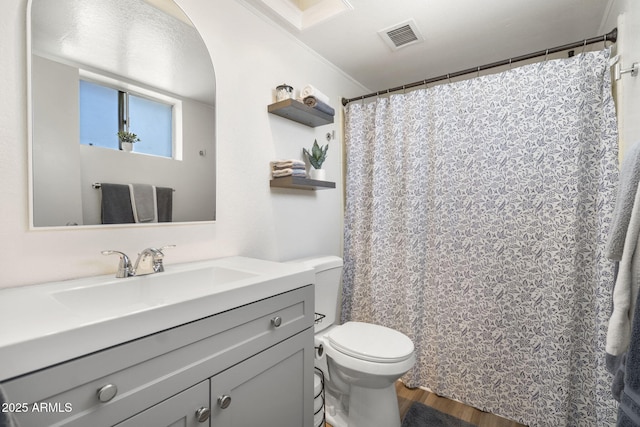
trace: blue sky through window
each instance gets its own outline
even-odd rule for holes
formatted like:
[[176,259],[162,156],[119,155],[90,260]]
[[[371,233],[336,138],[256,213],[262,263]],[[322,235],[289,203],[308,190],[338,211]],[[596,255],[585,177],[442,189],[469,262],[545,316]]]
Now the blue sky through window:
[[117,135],[118,129],[118,91],[114,89],[89,82],[80,80],[80,144],[96,146],[118,150],[119,147]]
[[[118,90],[80,79],[80,144],[120,150],[117,135],[119,127],[118,108]],[[173,105],[130,94],[127,98],[128,99],[129,121],[129,131],[135,133],[141,140],[133,145],[133,152],[173,158]]]
[[141,140],[134,145],[134,152],[138,152],[172,158],[172,106],[167,104],[161,103],[133,95],[129,95],[129,102],[130,131],[136,133]]

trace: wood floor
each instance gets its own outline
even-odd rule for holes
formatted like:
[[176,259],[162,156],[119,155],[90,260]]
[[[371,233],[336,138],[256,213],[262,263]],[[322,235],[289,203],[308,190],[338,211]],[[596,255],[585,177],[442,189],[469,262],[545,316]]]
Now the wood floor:
[[[396,386],[401,418],[402,418],[413,402],[417,401],[440,411],[451,415],[479,427],[526,427],[521,424],[474,408],[452,400],[438,396],[434,394],[421,389],[410,389],[404,386],[403,382],[397,381]],[[331,427],[329,423],[325,426]]]

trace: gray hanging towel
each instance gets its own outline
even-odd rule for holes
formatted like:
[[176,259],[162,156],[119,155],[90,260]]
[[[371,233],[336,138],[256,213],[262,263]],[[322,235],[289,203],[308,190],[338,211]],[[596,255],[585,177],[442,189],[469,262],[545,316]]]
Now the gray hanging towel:
[[172,216],[173,194],[174,190],[172,188],[164,187],[156,187],[157,207],[158,218],[158,222],[172,222]]
[[132,209],[133,211],[134,221],[138,223],[156,222],[156,208],[156,196],[155,189],[152,185],[144,184],[129,184]]
[[620,398],[620,403],[617,422],[617,427],[636,427],[640,426],[640,304],[636,303],[632,329],[631,340],[625,361],[624,384]]
[[118,184],[102,183],[101,188],[102,201],[101,202],[101,208],[102,224],[134,223],[134,219],[129,189],[128,185]]

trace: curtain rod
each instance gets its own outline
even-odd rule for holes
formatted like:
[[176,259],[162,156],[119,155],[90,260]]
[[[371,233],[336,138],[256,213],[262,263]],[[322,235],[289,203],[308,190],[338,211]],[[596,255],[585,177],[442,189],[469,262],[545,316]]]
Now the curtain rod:
[[364,99],[401,90],[407,89],[424,85],[442,80],[458,77],[466,74],[470,74],[497,67],[506,65],[510,65],[513,63],[563,51],[596,43],[609,41],[615,43],[617,39],[617,28],[615,28],[607,34],[560,46],[535,52],[528,54],[496,62],[432,78],[368,94],[348,99],[342,97],[342,105],[345,106],[350,102]]

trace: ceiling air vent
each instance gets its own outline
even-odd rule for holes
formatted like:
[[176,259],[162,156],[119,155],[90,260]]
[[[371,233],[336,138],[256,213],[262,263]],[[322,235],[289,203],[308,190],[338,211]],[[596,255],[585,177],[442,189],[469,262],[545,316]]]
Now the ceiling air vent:
[[418,29],[414,20],[410,20],[379,31],[378,33],[389,46],[393,50],[397,50],[402,47],[405,47],[424,40]]

